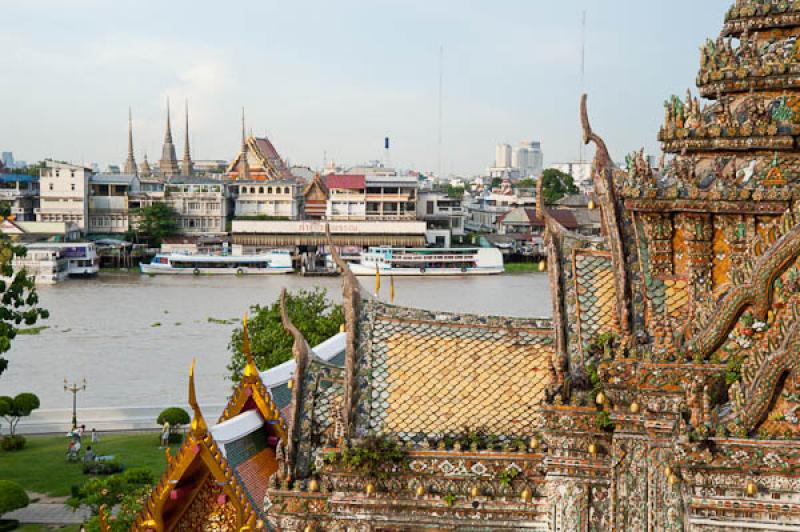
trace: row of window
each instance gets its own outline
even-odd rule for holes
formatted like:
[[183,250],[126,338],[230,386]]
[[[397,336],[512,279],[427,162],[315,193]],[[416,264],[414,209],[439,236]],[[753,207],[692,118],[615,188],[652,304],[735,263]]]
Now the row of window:
[[282,188],[278,186],[274,187],[274,193],[272,185],[267,187],[261,186],[257,187],[253,186],[248,187],[246,186],[240,186],[240,194],[248,194],[246,193],[255,194],[264,194],[266,189],[266,193],[269,194],[275,193],[278,194],[290,194],[291,192],[290,187],[286,186]]

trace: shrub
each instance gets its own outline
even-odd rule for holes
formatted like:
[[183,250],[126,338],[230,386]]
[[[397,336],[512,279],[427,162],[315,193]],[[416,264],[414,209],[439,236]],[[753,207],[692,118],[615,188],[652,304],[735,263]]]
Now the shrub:
[[5,451],[16,451],[20,450],[24,448],[26,444],[26,440],[23,436],[19,435],[14,435],[5,437],[0,440],[0,447]]
[[84,463],[83,468],[83,473],[89,475],[110,475],[121,472],[123,469],[122,465],[115,461],[101,462],[93,461]]
[[170,425],[170,432],[174,432],[176,430],[182,425],[186,425],[190,423],[191,419],[188,413],[184,409],[177,407],[172,407],[164,410],[160,413],[156,421],[158,425],[162,425],[167,421]]
[[171,444],[181,444],[183,441],[183,434],[175,432],[170,432],[169,436],[168,437],[168,443]]
[[24,489],[16,482],[5,480],[0,480],[0,515],[25,507],[30,503],[29,499]]

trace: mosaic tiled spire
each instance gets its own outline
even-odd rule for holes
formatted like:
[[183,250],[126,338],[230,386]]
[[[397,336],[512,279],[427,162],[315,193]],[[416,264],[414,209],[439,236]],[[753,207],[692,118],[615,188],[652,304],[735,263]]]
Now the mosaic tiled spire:
[[128,175],[138,175],[137,165],[135,160],[133,144],[132,121],[132,116],[131,109],[129,106],[128,134],[128,152],[126,162],[124,168],[124,173]]
[[182,173],[186,176],[191,176],[193,173],[193,164],[190,153],[189,129],[188,108],[188,100],[185,103],[185,128],[184,151],[182,165]]
[[171,129],[169,99],[167,99],[167,109],[166,126],[161,158],[159,162],[159,171],[162,177],[166,177],[180,174],[179,164],[177,160],[175,147],[173,143]]

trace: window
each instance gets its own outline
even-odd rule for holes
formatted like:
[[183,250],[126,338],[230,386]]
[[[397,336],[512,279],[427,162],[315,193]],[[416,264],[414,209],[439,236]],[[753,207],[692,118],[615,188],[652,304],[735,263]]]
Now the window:
[[259,194],[263,194],[264,192],[264,187],[262,186],[261,188],[260,186],[258,190]]
[[71,191],[75,191],[75,185],[73,182],[71,185]]
[[290,190],[288,186],[286,187],[284,187],[284,192],[285,194],[289,194],[290,192]]
[[53,183],[49,183],[49,190],[52,191],[53,191]]
[[[267,192],[268,194],[272,194],[273,191],[271,186],[269,187],[267,187]],[[262,190],[263,192],[263,189]]]

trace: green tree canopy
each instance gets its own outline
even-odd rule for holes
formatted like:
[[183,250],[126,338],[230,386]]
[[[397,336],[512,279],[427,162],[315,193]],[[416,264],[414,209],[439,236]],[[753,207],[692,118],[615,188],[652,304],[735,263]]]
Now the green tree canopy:
[[521,180],[517,183],[518,188],[526,188],[524,189],[536,188],[537,184],[535,180],[530,177],[528,177]]
[[28,506],[30,501],[25,491],[22,486],[15,482],[7,480],[0,480],[0,516],[6,513]]
[[32,412],[40,407],[40,402],[38,397],[32,393],[19,393],[16,397],[0,396],[0,415],[9,425],[9,432],[11,436],[14,436],[17,425],[21,418],[29,416]]
[[164,410],[160,413],[156,421],[158,425],[163,425],[165,421],[170,423],[170,431],[176,431],[180,426],[189,424],[191,421],[189,414],[182,408],[176,407],[172,407]]
[[[34,278],[28,276],[25,269],[14,270],[13,262],[15,258],[26,256],[26,250],[24,246],[17,245],[4,233],[0,232],[0,289],[0,299],[2,303],[0,310],[0,376],[8,366],[8,360],[2,356],[11,348],[12,341],[16,336],[21,324],[28,326],[34,325],[41,318],[45,319],[50,316],[47,311],[37,307],[39,300],[34,283]],[[0,217],[8,217],[11,213],[9,204],[0,203]]]
[[499,177],[496,177],[492,179],[490,186],[492,189],[498,187],[502,186],[503,179]]
[[159,246],[164,238],[177,234],[178,230],[178,213],[169,205],[159,202],[137,210],[135,215],[139,218],[136,227],[136,232],[144,235],[150,240],[153,245]]
[[[287,294],[286,300],[288,313],[293,323],[301,332],[312,347],[336,334],[344,320],[342,307],[328,299],[326,290],[319,288],[310,291],[301,289]],[[251,307],[251,317],[247,324],[252,353],[257,366],[262,371],[278,365],[290,359],[292,355],[293,338],[283,329],[280,313],[280,302],[279,298],[270,305],[263,307],[259,305]],[[242,343],[242,328],[237,328],[233,333],[229,346],[233,353],[228,369],[232,380],[237,383],[247,361],[241,349]]]
[[570,194],[575,194],[579,192],[578,188],[575,186],[573,177],[571,175],[556,169],[546,169],[543,173],[543,192],[545,203],[553,203]]

